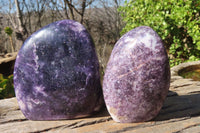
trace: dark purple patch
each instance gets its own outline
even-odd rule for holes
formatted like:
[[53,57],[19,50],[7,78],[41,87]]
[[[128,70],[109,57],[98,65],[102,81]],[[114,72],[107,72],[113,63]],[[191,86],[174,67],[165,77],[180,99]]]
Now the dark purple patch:
[[20,107],[23,113],[28,119],[35,120],[47,120],[68,119],[72,119],[78,117],[82,117],[90,114],[94,111],[98,110],[97,108],[101,106],[102,100],[102,92],[100,82],[99,69],[99,65],[93,42],[90,35],[82,25],[77,22],[70,20],[63,20],[55,22],[44,27],[30,36],[25,42],[18,54],[15,65],[14,72],[14,83],[16,95]]

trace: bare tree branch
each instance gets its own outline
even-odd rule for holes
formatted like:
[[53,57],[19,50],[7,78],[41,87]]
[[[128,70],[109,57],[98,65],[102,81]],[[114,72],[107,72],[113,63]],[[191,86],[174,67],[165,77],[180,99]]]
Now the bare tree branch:
[[69,8],[70,12],[70,14],[71,20],[72,18],[74,21],[75,17],[74,19],[74,14],[73,9],[77,9],[73,7],[75,6],[73,5],[72,4],[72,0],[68,1],[70,0],[64,0],[65,4],[67,4]]

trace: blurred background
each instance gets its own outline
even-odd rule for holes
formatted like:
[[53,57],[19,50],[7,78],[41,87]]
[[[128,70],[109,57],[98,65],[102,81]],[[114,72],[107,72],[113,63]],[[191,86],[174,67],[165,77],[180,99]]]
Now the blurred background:
[[[46,25],[59,20],[68,19],[76,20],[84,25],[93,38],[96,49],[98,56],[100,67],[101,76],[103,76],[106,65],[113,47],[116,42],[120,37],[120,32],[125,24],[122,19],[118,10],[120,6],[124,5],[125,1],[123,0],[0,0],[0,74],[0,98],[4,98],[7,94],[10,98],[9,93],[13,93],[13,86],[10,86],[8,80],[12,78],[13,67],[15,59],[17,52],[20,48],[25,40],[34,32]],[[6,93],[5,90],[10,90]],[[10,88],[6,87],[8,84]]]
[[[98,54],[101,67],[105,68],[106,63],[108,59],[110,53],[115,43],[120,37],[120,32],[123,28],[124,24],[121,19],[120,14],[117,9],[124,4],[124,0],[33,0],[0,0],[0,53],[6,53],[17,52],[23,44],[24,40],[34,32],[46,25],[59,20],[66,19],[70,19],[75,20],[83,24],[90,33],[94,41]],[[4,31],[7,30],[7,32]]]

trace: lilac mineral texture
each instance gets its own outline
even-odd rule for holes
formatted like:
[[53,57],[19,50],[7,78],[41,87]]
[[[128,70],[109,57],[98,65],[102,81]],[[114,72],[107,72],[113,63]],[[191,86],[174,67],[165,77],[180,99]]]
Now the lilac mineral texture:
[[166,52],[161,39],[155,31],[149,27],[145,26],[141,26],[134,29],[130,31],[120,38],[120,40],[116,43],[109,60],[104,77],[103,84],[103,92],[106,105],[109,112],[113,119],[117,122],[127,123],[130,122],[139,122],[151,120],[153,118],[158,114],[168,93],[170,82],[170,70],[167,53]]
[[93,42],[90,35],[80,23],[70,20],[63,20],[55,22],[44,27],[33,34],[26,40],[19,52],[16,61],[14,69],[14,84],[16,96],[21,110],[28,119],[35,120],[47,120],[70,119],[87,116],[99,109],[103,100],[99,73],[99,65]]

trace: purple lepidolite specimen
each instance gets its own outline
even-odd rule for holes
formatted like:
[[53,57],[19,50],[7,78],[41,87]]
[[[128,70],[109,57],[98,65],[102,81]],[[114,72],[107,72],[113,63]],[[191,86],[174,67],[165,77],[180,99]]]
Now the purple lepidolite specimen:
[[63,20],[55,22],[44,27],[33,34],[26,40],[19,52],[16,61],[14,69],[14,83],[16,96],[21,110],[28,119],[35,120],[47,120],[70,119],[88,116],[94,111],[97,111],[100,107],[103,100],[102,92],[100,82],[99,69],[99,65],[93,42],[88,32],[80,23],[70,20]]
[[166,52],[161,39],[155,31],[149,27],[145,26],[141,26],[134,29],[130,31],[120,38],[120,39],[116,44],[111,54],[106,70],[104,77],[103,86],[103,92],[106,105],[109,112],[112,117],[115,121],[124,123],[129,122],[139,122],[146,121],[150,120],[156,116],[159,112],[167,95],[169,87],[170,81],[170,70],[167,53]]

